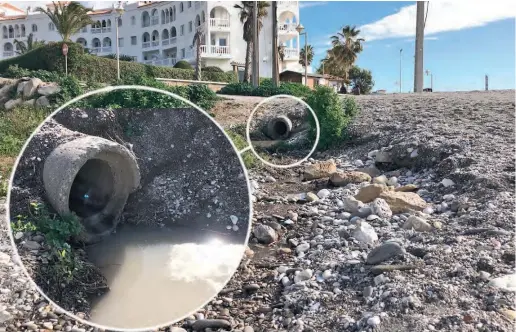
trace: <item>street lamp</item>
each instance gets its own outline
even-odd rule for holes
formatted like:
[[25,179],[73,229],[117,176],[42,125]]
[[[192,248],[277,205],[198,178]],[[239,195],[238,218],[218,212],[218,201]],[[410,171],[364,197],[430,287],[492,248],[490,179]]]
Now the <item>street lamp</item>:
[[118,6],[115,10],[117,14],[116,19],[116,24],[115,22],[116,28],[116,46],[117,66],[117,77],[119,81],[121,78],[120,69],[120,65],[119,36],[119,27],[121,18],[124,11],[123,7],[122,6],[120,1],[118,5]]
[[400,93],[402,93],[402,53],[403,49],[400,49],[400,60],[399,75],[399,79]]
[[433,93],[433,72],[432,74],[429,70],[425,70],[427,71],[425,72],[427,76],[430,75],[431,83],[431,90]]
[[305,75],[304,73],[305,81],[305,85],[308,86],[307,75],[307,65],[308,67],[307,58],[307,53],[308,55],[307,48],[307,32],[303,32],[304,28],[302,24],[301,23],[296,27],[296,31],[300,34],[298,35],[304,35],[305,37],[305,44],[304,48],[305,52],[304,51],[305,60],[304,58],[305,70]]

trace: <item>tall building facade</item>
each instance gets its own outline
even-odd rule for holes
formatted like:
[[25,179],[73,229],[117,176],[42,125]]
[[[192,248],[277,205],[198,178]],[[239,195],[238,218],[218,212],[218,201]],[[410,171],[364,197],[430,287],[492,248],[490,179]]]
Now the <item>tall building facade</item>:
[[[243,38],[243,25],[240,19],[240,10],[234,6],[241,2],[219,1],[145,1],[120,3],[109,8],[92,10],[89,14],[95,23],[84,28],[72,37],[73,41],[81,44],[92,54],[103,56],[116,53],[116,32],[118,24],[118,41],[120,54],[131,56],[138,62],[163,66],[173,66],[177,61],[184,60],[195,64],[196,49],[193,45],[194,35],[199,28],[203,34],[200,50],[203,66],[216,66],[226,71],[232,69],[232,63],[244,64],[246,55],[246,43]],[[4,3],[0,5],[0,39],[1,47],[0,60],[18,55],[20,43],[27,43],[28,34],[33,34],[33,40],[60,41],[61,37],[48,17],[32,8],[21,9],[12,4]],[[296,28],[299,23],[299,6],[297,1],[278,1],[278,44],[284,46],[284,57],[280,64],[280,70],[303,70],[299,63],[300,41]],[[259,41],[260,77],[272,77],[272,8],[268,7],[268,14],[264,19]]]

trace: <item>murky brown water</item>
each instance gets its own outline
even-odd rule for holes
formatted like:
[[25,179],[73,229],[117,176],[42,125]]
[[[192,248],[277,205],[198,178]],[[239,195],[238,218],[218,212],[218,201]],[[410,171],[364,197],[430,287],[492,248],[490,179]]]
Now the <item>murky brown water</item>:
[[88,252],[91,261],[99,267],[108,280],[110,291],[101,297],[93,300],[90,322],[114,328],[129,328],[136,329],[162,325],[182,318],[196,310],[219,292],[236,269],[243,255],[245,244],[229,244],[223,237],[211,233],[182,227],[174,228],[154,228],[124,225],[114,234],[102,242],[89,247]]

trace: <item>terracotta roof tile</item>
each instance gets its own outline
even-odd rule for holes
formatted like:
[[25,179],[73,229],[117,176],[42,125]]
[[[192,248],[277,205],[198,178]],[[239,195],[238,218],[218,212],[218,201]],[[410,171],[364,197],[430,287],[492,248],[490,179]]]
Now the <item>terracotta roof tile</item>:
[[0,7],[2,7],[6,8],[10,10],[16,11],[21,13],[25,13],[25,11],[15,6],[8,3],[0,3]]

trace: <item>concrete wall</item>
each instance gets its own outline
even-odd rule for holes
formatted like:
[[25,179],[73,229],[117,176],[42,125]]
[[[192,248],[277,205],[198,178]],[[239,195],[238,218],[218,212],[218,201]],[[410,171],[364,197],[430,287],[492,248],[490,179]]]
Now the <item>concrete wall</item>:
[[209,89],[215,92],[217,92],[222,88],[228,84],[228,83],[217,82],[201,81],[185,80],[171,79],[167,79],[157,78],[157,80],[169,86],[185,86],[193,84],[202,84],[207,85]]

